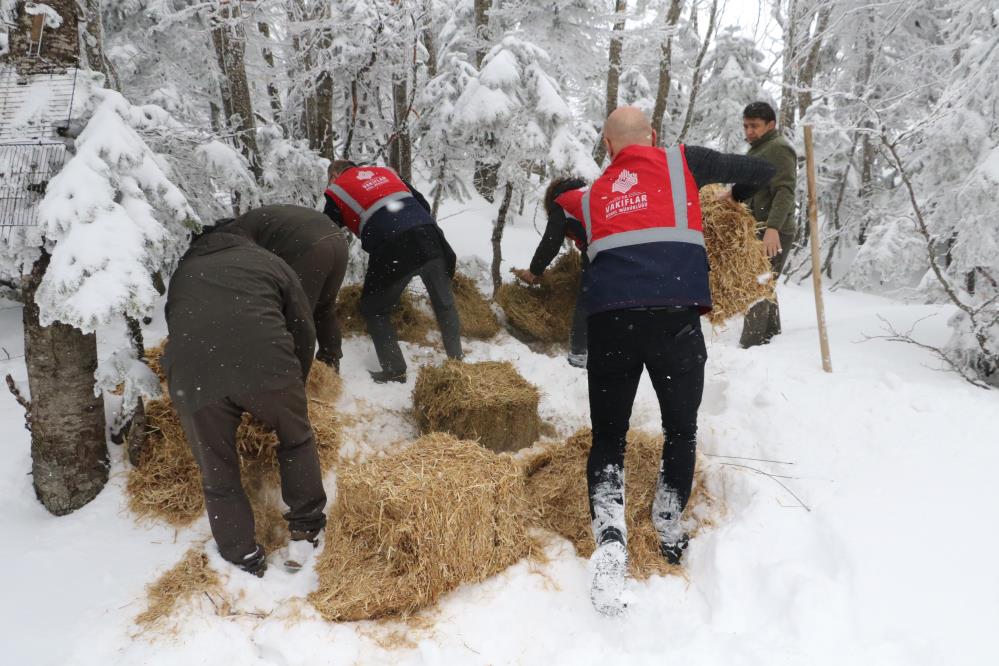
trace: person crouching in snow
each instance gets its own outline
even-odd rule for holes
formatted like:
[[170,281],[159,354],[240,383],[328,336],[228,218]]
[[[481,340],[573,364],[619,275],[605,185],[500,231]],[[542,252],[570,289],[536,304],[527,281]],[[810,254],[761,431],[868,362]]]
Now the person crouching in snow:
[[316,359],[331,366],[339,372],[339,363],[342,356],[342,336],[336,310],[336,300],[346,272],[348,257],[346,237],[340,228],[332,224],[328,217],[316,210],[294,205],[268,205],[249,210],[233,222],[242,232],[260,246],[272,252],[285,261],[297,274],[312,309],[318,346]]
[[[575,177],[553,179],[545,193],[544,202],[548,220],[545,230],[532,259],[529,269],[514,269],[513,274],[527,284],[538,284],[543,273],[559,252],[565,238],[573,241],[582,254],[581,263],[583,273],[588,269],[589,262],[586,252],[586,234],[583,222],[569,214],[563,206],[581,199],[585,193],[586,182]],[[570,351],[567,362],[574,367],[585,368],[587,357],[586,314],[582,294],[583,280],[580,280],[580,288],[577,298],[570,335]]]
[[196,237],[170,280],[166,308],[169,336],[163,359],[171,397],[200,471],[211,531],[222,557],[249,573],[262,577],[267,565],[265,549],[256,541],[253,511],[241,484],[236,432],[244,411],[274,429],[279,440],[277,451],[282,493],[291,540],[283,561],[288,570],[298,569],[316,547],[325,523],[326,496],[312,427],[308,416],[305,384],[313,359],[316,341],[310,305],[295,273],[284,261],[227,226]]
[[363,250],[370,254],[360,301],[360,310],[375,347],[381,370],[370,374],[376,383],[405,382],[407,368],[390,315],[410,281],[418,275],[427,289],[448,357],[461,360],[460,320],[451,285],[455,270],[456,257],[432,215],[430,206],[421,194],[388,167],[363,166],[344,160],[337,160],[330,165],[324,213],[360,238]]

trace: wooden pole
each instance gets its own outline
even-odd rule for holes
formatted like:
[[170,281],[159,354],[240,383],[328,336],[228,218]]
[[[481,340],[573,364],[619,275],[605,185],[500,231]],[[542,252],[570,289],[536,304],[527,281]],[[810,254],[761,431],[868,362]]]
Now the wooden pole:
[[812,267],[813,285],[815,297],[816,311],[823,370],[831,374],[832,370],[821,286],[820,253],[817,212],[816,176],[812,130],[812,125],[804,125],[804,137],[806,153],[807,182],[808,192],[808,210]]

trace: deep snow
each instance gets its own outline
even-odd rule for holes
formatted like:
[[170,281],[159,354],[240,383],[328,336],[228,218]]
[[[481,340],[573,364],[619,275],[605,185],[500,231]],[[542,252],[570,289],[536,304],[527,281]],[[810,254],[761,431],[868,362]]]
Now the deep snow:
[[[717,527],[692,540],[685,562],[685,575],[628,583],[629,609],[623,619],[604,619],[590,608],[586,565],[564,541],[552,541],[550,565],[519,563],[497,578],[451,593],[420,628],[396,623],[327,624],[301,598],[317,583],[312,570],[293,576],[272,569],[262,581],[235,571],[226,583],[230,592],[244,594],[233,617],[218,617],[207,599],[182,610],[177,637],[141,638],[131,620],[144,608],[143,588],[190,546],[210,538],[206,519],[179,533],[160,525],[137,526],[125,506],[122,450],[112,445],[112,481],[94,502],[68,517],[53,518],[36,501],[31,488],[29,442],[20,408],[5,391],[0,396],[0,491],[5,500],[0,522],[5,554],[0,576],[0,662],[11,664],[468,664],[887,664],[999,664],[999,650],[992,635],[999,622],[999,573],[994,563],[998,538],[986,511],[999,501],[999,452],[993,427],[999,393],[979,390],[940,368],[931,354],[911,346],[864,338],[882,333],[881,316],[903,331],[922,318],[916,331],[928,343],[946,342],[948,308],[908,304],[843,290],[825,294],[834,374],[821,372],[811,287],[780,286],[784,333],[764,349],[738,350],[739,324],[708,335],[709,357],[699,439],[711,484],[728,506]],[[362,458],[412,439],[416,431],[406,413],[413,382],[376,388],[365,372],[376,363],[368,340],[354,337],[345,344],[343,412],[360,417],[348,433],[345,454]],[[504,333],[494,341],[466,343],[469,360],[508,359],[544,392],[540,413],[563,436],[588,423],[586,372],[569,367],[564,358],[537,354]],[[441,223],[460,256],[488,257],[490,208],[479,202],[444,207]],[[2,371],[25,381],[19,308],[0,309]],[[538,237],[528,208],[504,238],[507,265],[526,266]],[[633,428],[656,430],[659,410],[647,378],[642,383],[631,423]],[[412,366],[442,359],[440,350],[403,345]],[[146,334],[151,341],[164,331],[161,313]],[[207,548],[217,569],[228,571],[209,542]]]

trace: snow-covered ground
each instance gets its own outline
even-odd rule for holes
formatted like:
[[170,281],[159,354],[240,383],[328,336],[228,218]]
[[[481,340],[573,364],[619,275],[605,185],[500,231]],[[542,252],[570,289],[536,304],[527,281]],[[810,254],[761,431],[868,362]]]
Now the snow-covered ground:
[[[999,648],[992,633],[999,624],[999,539],[986,510],[999,505],[999,450],[994,433],[999,394],[973,388],[915,347],[864,338],[882,333],[881,316],[903,331],[922,318],[917,331],[928,343],[946,341],[948,310],[844,291],[826,294],[834,374],[821,371],[810,287],[781,286],[784,334],[764,349],[739,350],[738,327],[709,335],[709,357],[699,439],[711,479],[728,506],[717,527],[691,541],[684,574],[629,584],[630,607],[624,619],[604,619],[589,607],[586,565],[565,542],[553,541],[549,565],[520,563],[492,580],[451,593],[419,626],[390,623],[327,624],[302,598],[317,582],[310,570],[294,576],[272,569],[262,581],[236,571],[226,583],[230,593],[243,595],[231,617],[219,617],[207,599],[182,610],[178,634],[149,640],[131,622],[144,607],[144,587],[194,544],[210,539],[206,519],[185,530],[137,525],[125,506],[122,451],[112,446],[112,481],[94,502],[68,517],[53,518],[36,501],[31,487],[29,443],[20,408],[6,392],[0,393],[0,527],[4,553],[0,576],[0,663],[9,664],[458,664],[878,664],[999,664]],[[343,412],[358,415],[347,436],[346,452],[361,457],[411,439],[416,431],[406,415],[415,372],[405,386],[376,387],[366,375],[376,362],[368,340],[356,337],[345,344]],[[588,424],[585,373],[501,334],[495,341],[468,343],[469,360],[508,359],[544,392],[541,413],[563,435]],[[489,209],[481,202],[445,207],[441,222],[459,255],[488,257]],[[2,373],[25,380],[19,309],[0,309]],[[527,209],[504,239],[509,265],[526,266],[538,237]],[[660,416],[647,378],[640,389],[631,427],[655,431]],[[441,352],[406,345],[411,365],[440,360]],[[161,315],[151,326],[150,339],[163,330]]]

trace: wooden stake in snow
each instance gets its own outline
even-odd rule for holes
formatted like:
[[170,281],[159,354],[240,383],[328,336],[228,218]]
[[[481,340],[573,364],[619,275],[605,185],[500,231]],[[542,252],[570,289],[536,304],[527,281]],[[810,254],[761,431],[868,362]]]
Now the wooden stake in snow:
[[815,297],[816,311],[823,370],[831,374],[832,370],[821,287],[820,253],[817,214],[816,176],[812,130],[812,125],[804,125],[804,135],[806,154],[809,223],[813,282]]

